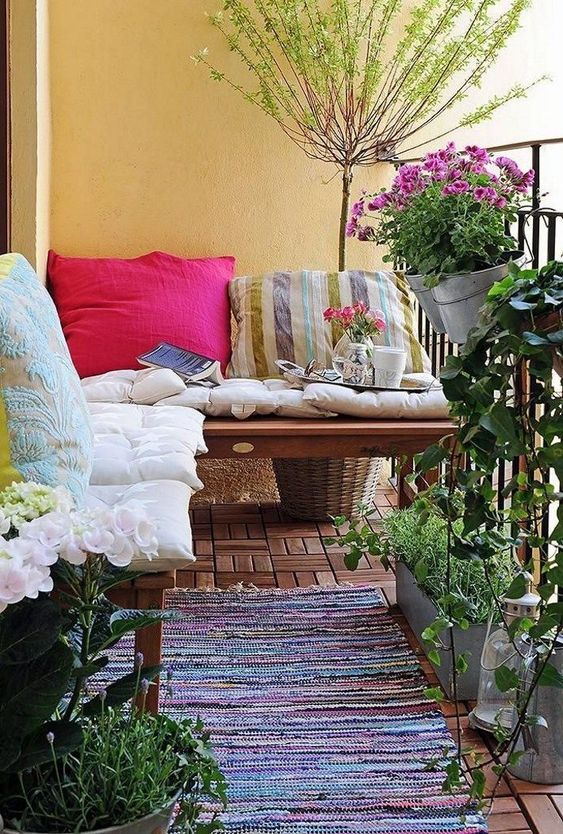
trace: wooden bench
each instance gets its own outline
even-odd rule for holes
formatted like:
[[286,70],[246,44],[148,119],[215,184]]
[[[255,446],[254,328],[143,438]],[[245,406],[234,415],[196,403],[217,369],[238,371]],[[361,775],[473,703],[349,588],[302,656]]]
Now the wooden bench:
[[[242,421],[232,418],[207,418],[204,425],[204,437],[209,450],[207,459],[289,458],[405,457],[407,461],[400,471],[398,482],[399,506],[404,507],[411,503],[413,492],[405,477],[412,470],[412,457],[454,430],[454,424],[448,419],[420,420],[366,420],[358,418],[294,419],[263,417]],[[163,608],[165,590],[175,587],[175,572],[148,574],[115,590],[112,597],[120,605],[135,608]],[[146,665],[161,663],[162,623],[136,633],[136,650],[143,653]],[[147,699],[148,708],[156,712],[159,696],[158,683],[150,689]]]

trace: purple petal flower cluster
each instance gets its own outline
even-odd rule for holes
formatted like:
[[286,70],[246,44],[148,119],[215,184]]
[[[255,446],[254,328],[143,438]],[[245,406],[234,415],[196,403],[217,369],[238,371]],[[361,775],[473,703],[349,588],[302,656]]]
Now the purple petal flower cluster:
[[470,185],[468,181],[464,179],[456,179],[450,183],[445,185],[441,192],[443,196],[449,196],[461,194],[465,193],[470,190]]
[[[346,231],[347,235],[364,241],[377,239],[378,229],[368,222],[368,212],[381,213],[384,220],[406,212],[429,192],[441,198],[460,201],[460,219],[473,204],[475,210],[484,210],[484,206],[492,207],[500,212],[506,212],[515,208],[534,183],[535,175],[533,170],[523,172],[515,161],[506,156],[492,157],[488,150],[477,145],[468,145],[460,151],[451,141],[442,149],[427,154],[420,164],[404,164],[398,170],[390,189],[374,195],[368,195],[364,192],[359,200],[353,205]],[[435,201],[432,205],[439,211],[440,203]]]

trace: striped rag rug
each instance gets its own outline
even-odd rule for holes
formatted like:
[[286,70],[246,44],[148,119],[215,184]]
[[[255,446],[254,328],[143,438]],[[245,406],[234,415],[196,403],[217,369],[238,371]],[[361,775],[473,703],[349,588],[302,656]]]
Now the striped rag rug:
[[201,716],[210,731],[215,752],[229,783],[229,806],[222,819],[231,834],[469,834],[488,831],[481,815],[467,812],[465,795],[452,797],[441,793],[444,773],[424,771],[424,762],[453,743],[440,711],[424,697],[425,680],[414,654],[375,588],[342,586],[290,590],[172,591],[166,605],[184,610],[186,618],[165,625],[164,662],[172,667],[174,683],[166,708],[174,715]]

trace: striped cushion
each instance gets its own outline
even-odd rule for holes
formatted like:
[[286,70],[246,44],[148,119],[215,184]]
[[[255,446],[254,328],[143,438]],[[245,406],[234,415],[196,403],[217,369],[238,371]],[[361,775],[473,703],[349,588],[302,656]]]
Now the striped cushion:
[[407,349],[406,373],[430,371],[430,361],[414,334],[414,315],[406,285],[401,273],[352,271],[333,273],[303,270],[298,272],[277,272],[258,277],[242,277],[233,279],[229,286],[231,305],[238,327],[227,376],[265,378],[280,374],[274,360],[281,359],[293,361],[302,366],[314,358],[327,366],[331,365],[332,349],[342,334],[339,325],[324,323],[323,312],[329,306],[338,308],[360,301],[364,302],[372,309],[381,309],[385,314],[387,326],[375,343]]

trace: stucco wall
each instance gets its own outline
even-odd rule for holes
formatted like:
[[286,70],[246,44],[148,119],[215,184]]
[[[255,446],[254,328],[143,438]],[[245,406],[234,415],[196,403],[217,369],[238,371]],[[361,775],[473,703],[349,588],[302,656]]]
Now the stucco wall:
[[11,233],[10,248],[25,255],[37,269],[40,277],[44,278],[46,257],[50,238],[50,220],[51,132],[48,14],[47,0],[12,0],[10,4],[10,43],[9,47],[11,107]]
[[[204,13],[215,9],[216,3],[188,0],[50,0],[53,131],[52,245],[66,254],[110,254],[127,256],[160,247],[183,255],[235,254],[240,274],[275,268],[310,266],[335,267],[339,202],[339,184],[330,165],[312,162],[282,134],[278,126],[227,87],[211,80],[205,68],[196,66],[189,57],[203,47],[232,60]],[[371,253],[358,247],[357,258],[367,265],[372,261]]]
[[[229,252],[237,256],[239,273],[300,266],[334,267],[336,256],[336,228],[339,205],[339,182],[331,165],[312,162],[282,134],[277,125],[225,85],[210,80],[204,67],[196,67],[189,57],[205,46],[223,66],[238,66],[206,19],[205,12],[217,10],[217,0],[49,0],[53,131],[51,233],[52,246],[67,254],[97,254],[134,255],[158,247],[190,256]],[[546,71],[554,79],[537,88],[528,100],[512,103],[491,122],[457,137],[492,143],[563,134],[563,72],[558,41],[563,27],[562,0],[536,0],[521,29],[482,89],[469,99],[478,102],[517,81],[525,83]],[[372,266],[376,258],[371,248],[352,242],[349,263],[354,266]],[[374,184],[383,174],[372,169],[358,171],[355,188]],[[451,127],[454,117],[449,117],[437,129]]]

